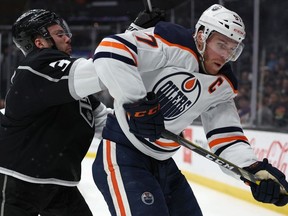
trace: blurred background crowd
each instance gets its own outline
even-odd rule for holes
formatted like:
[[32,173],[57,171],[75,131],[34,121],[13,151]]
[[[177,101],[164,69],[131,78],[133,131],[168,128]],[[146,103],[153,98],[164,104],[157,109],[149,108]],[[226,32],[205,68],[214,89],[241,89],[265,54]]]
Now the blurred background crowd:
[[[194,28],[195,24],[203,11],[211,5],[217,3],[237,12],[242,18],[245,24],[247,35],[244,41],[245,48],[238,61],[231,64],[238,79],[238,96],[235,101],[244,127],[284,132],[288,130],[288,1],[280,0],[158,0],[152,0],[153,5],[167,11],[167,20],[184,26],[188,28]],[[142,0],[58,0],[51,1],[39,0],[1,0],[0,5],[0,102],[0,108],[5,107],[5,96],[9,88],[11,75],[23,57],[22,53],[13,45],[11,33],[11,25],[25,10],[36,8],[44,8],[56,12],[66,20],[73,34],[72,41],[74,57],[91,57],[95,48],[104,36],[116,33],[124,32],[140,11],[144,8]],[[98,95],[108,106],[112,106],[112,102],[106,91]]]

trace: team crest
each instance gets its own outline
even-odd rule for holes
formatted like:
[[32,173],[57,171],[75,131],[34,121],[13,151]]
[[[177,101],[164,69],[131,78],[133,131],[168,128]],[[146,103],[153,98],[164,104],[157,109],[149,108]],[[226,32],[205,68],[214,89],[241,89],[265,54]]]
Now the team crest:
[[201,91],[201,86],[199,80],[195,76],[190,73],[184,72],[177,72],[179,73],[174,73],[163,78],[156,83],[153,89],[153,91],[157,94],[161,108],[161,110],[164,116],[165,120],[169,121],[174,119],[180,116],[192,107],[196,103],[199,98]]
[[86,97],[87,98],[83,98],[79,100],[79,103],[80,113],[87,123],[92,127],[93,127],[94,123],[94,119],[92,111],[92,107],[89,99]]

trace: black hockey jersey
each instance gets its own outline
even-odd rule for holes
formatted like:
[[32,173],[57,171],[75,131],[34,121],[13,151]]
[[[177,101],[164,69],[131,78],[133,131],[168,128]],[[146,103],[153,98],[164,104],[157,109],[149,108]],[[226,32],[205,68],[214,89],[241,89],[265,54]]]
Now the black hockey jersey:
[[90,145],[94,135],[95,124],[95,120],[93,116],[93,111],[100,103],[91,96],[76,100],[74,95],[70,92],[73,87],[68,87],[71,80],[67,78],[75,73],[75,66],[74,62],[79,61],[57,50],[51,49],[41,49],[28,55],[16,70],[12,78],[12,85],[6,97],[5,115],[1,115],[0,138],[0,173],[6,174],[33,183],[47,183],[70,186],[74,186],[80,181],[81,171],[81,162],[85,155]]

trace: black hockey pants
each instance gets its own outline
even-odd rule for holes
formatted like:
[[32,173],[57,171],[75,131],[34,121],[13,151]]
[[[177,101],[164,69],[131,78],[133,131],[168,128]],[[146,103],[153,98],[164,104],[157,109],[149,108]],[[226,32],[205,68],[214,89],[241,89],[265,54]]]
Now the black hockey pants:
[[37,215],[46,216],[93,216],[89,208],[84,199],[80,193],[77,187],[69,187],[57,185],[47,184],[35,184],[26,182],[6,175],[0,174],[0,216],[39,216]]

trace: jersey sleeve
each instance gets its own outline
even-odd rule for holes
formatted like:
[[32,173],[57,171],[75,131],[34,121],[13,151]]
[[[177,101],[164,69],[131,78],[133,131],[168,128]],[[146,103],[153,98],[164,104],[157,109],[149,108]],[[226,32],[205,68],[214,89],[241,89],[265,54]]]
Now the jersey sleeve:
[[97,93],[101,91],[105,88],[100,80],[98,75],[96,72],[92,59],[89,59],[79,58],[72,64],[70,69],[69,72],[68,79],[68,83],[69,91],[72,97],[77,100],[78,99],[85,97],[91,94]]
[[[32,82],[39,83],[34,85],[35,88],[40,88],[43,93],[46,93],[44,98],[51,99],[48,101],[53,101],[52,95],[53,96],[56,104],[57,102],[61,103],[65,98],[68,100],[78,100],[91,94],[97,93],[102,90],[99,82],[99,78],[95,70],[92,59],[78,58],[72,58],[64,53],[58,51],[53,49],[44,49],[27,59],[25,64],[19,68],[30,72],[28,73]],[[57,94],[55,91],[60,92],[61,90],[61,94]],[[57,99],[59,97],[59,102]],[[55,94],[51,93],[55,92]],[[68,93],[69,95],[65,94]]]
[[29,55],[24,60],[17,68],[12,78],[12,83],[11,88],[7,95],[7,105],[10,111],[19,114],[19,116],[25,116],[45,109],[52,106],[68,103],[87,96],[100,90],[98,81],[98,77],[95,71],[92,60],[70,58],[70,56],[56,50],[50,49],[43,49],[37,53]]
[[232,99],[227,102],[219,104],[212,108],[202,114],[201,117],[208,144],[212,152],[221,157],[241,167],[245,167],[250,165],[256,161],[258,161],[251,147],[247,138],[244,134],[243,131],[234,101]]
[[141,73],[147,71],[152,71],[165,65],[166,58],[159,44],[151,32],[145,31],[140,31],[138,32],[129,32],[124,34],[114,35],[103,39],[97,48],[94,55],[94,63],[95,69],[104,85],[108,88],[110,95],[119,102],[127,103],[136,101],[145,97],[146,95],[146,90],[141,77]]

